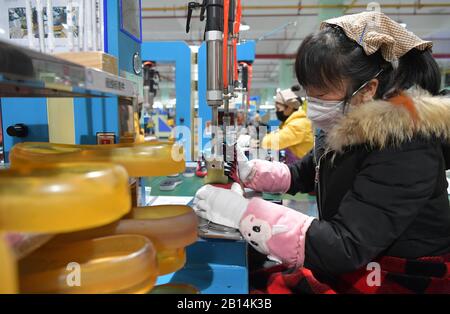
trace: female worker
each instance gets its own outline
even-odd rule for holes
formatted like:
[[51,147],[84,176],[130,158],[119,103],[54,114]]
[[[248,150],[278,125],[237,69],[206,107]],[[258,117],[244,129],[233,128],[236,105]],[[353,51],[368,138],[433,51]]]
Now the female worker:
[[261,146],[266,149],[286,150],[286,163],[291,164],[301,158],[309,152],[313,146],[313,140],[312,125],[310,121],[306,118],[306,114],[300,106],[300,102],[296,94],[291,89],[287,89],[278,92],[275,99],[276,113],[277,117],[281,122],[279,130],[268,134],[261,140]]
[[[245,186],[261,191],[291,193],[317,191],[319,218],[310,217],[294,210],[256,198],[247,200],[237,192],[206,186],[197,191],[195,204],[199,214],[212,221],[240,229],[243,236],[254,248],[283,262],[290,269],[289,273],[272,273],[264,292],[283,292],[302,291],[305,283],[315,279],[315,287],[308,292],[450,292],[450,278],[447,270],[450,265],[450,211],[445,170],[449,168],[448,145],[450,141],[450,100],[434,96],[439,93],[440,77],[437,65],[431,54],[431,43],[422,40],[382,13],[365,12],[328,20],[322,23],[320,31],[305,38],[297,53],[295,67],[298,80],[308,94],[308,116],[321,131],[310,154],[291,166],[259,160],[239,160],[239,175]],[[374,261],[379,263],[380,282],[370,282],[367,271],[376,269]]]

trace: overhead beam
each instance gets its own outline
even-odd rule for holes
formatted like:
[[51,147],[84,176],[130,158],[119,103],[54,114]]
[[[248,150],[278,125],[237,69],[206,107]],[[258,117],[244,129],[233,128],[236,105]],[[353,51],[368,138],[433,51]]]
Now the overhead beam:
[[[339,9],[343,10],[358,9],[366,9],[368,4],[359,4],[355,3],[346,5],[342,3],[336,4],[320,3],[322,4],[302,5],[246,5],[242,6],[242,10],[287,10],[291,9],[296,11],[300,10],[311,9]],[[419,10],[425,8],[446,8],[450,7],[450,2],[423,3],[414,1],[414,3],[395,3],[383,4],[381,8],[390,8],[394,9],[407,8],[415,9]],[[142,8],[142,12],[164,12],[183,11],[187,11],[187,5],[179,6],[151,7],[146,7]]]
[[[286,14],[243,14],[242,17],[245,18],[275,18],[296,17],[311,17],[318,16],[318,13],[308,13],[292,14],[288,13]],[[386,15],[395,17],[400,16],[449,16],[450,12],[441,12],[425,13],[427,12],[422,13],[394,12],[389,12],[383,11]],[[187,15],[146,15],[141,18],[145,20],[150,19],[185,19]],[[201,16],[193,16],[192,19],[198,18]]]

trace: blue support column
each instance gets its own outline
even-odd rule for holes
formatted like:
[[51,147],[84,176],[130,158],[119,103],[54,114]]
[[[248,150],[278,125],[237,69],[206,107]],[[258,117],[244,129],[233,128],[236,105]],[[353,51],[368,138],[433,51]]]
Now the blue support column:
[[[212,120],[212,112],[211,107],[208,106],[206,99],[207,79],[206,56],[206,45],[204,42],[200,47],[198,53],[198,108],[199,126],[198,130],[199,146],[199,151],[203,151],[207,143],[211,140],[211,136],[205,136],[206,122]],[[201,139],[201,145],[199,144]]]
[[[117,96],[108,98],[94,98],[88,99],[82,98],[74,99],[75,121],[75,144],[96,144],[96,136],[97,132],[112,132],[116,134],[117,139],[119,136],[119,109]],[[130,73],[134,73],[132,61],[133,56],[136,52],[141,53],[141,43],[137,40],[132,38],[120,29],[121,22],[120,5],[120,0],[104,0],[105,47],[105,52],[118,58],[119,74],[123,71]]]
[[[35,141],[48,142],[49,138],[47,108],[46,98],[2,98],[0,107],[2,112],[2,127],[4,147],[5,162],[9,162],[9,152],[15,144],[26,141]],[[6,132],[6,130],[9,126],[22,123],[28,127],[29,135],[25,138],[10,137]]]
[[175,62],[175,77],[176,99],[176,126],[183,126],[185,128],[178,131],[175,135],[177,140],[181,139],[184,145],[185,157],[187,161],[191,161],[191,137],[185,135],[183,131],[189,130],[193,133],[193,127],[191,124],[191,117],[194,113],[191,107],[191,50],[187,44],[183,42],[146,42],[142,44],[142,59],[157,62]]

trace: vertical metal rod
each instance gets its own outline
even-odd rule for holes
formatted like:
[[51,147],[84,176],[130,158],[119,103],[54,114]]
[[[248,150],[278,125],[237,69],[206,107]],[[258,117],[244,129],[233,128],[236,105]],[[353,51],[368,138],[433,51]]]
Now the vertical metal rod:
[[26,0],[25,7],[26,5],[26,18],[27,28],[28,40],[29,48],[34,48],[34,32],[32,20],[32,13],[31,0]]
[[102,51],[104,50],[104,29],[103,10],[103,1],[99,0],[98,1],[98,6],[99,10],[98,14],[99,22],[99,50]]
[[74,34],[73,15],[73,5],[72,1],[69,1],[67,5],[67,17],[68,37],[68,46],[70,51],[73,51],[74,49]]
[[244,90],[242,90],[242,103],[244,110],[244,126],[246,127],[248,125],[247,121],[248,115],[248,111],[246,97],[246,91]]
[[212,145],[211,152],[212,156],[216,156],[220,152],[219,147],[220,143],[219,142],[219,133],[218,114],[218,107],[213,105],[212,110]]
[[43,10],[42,1],[40,0],[36,0],[37,17],[38,21],[39,41],[40,52],[45,52],[45,36],[44,27],[43,14]]
[[223,124],[223,128],[226,133],[227,128],[230,124],[229,109],[229,100],[230,100],[228,96],[228,87],[224,89],[224,98],[223,102],[224,106]]
[[53,17],[53,7],[52,0],[47,0],[47,14],[48,34],[48,41],[49,51],[52,53],[54,51],[55,47],[54,26]]
[[91,51],[93,46],[92,43],[92,34],[93,36],[92,27],[92,16],[93,12],[91,12],[91,5],[89,5],[90,1],[88,0],[85,5],[85,34],[87,41],[86,49],[87,51]]
[[84,11],[85,7],[84,0],[80,0],[79,2],[78,28],[78,49],[79,51],[83,51],[85,47],[84,40],[84,34],[85,30],[84,25]]
[[92,31],[92,40],[93,46],[92,44],[93,51],[97,51],[97,2],[96,0],[92,0],[91,3],[92,17],[91,15]]

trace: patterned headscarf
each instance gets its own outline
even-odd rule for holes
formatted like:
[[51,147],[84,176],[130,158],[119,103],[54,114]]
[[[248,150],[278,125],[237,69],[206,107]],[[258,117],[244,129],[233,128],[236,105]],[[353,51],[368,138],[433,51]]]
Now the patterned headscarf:
[[327,20],[321,23],[321,29],[335,25],[340,27],[345,32],[346,36],[357,42],[363,48],[368,56],[380,50],[384,59],[389,62],[396,62],[402,56],[412,49],[424,50],[433,46],[432,42],[423,40],[393,20],[383,13],[374,11],[369,11],[356,14],[346,15],[340,17]]

